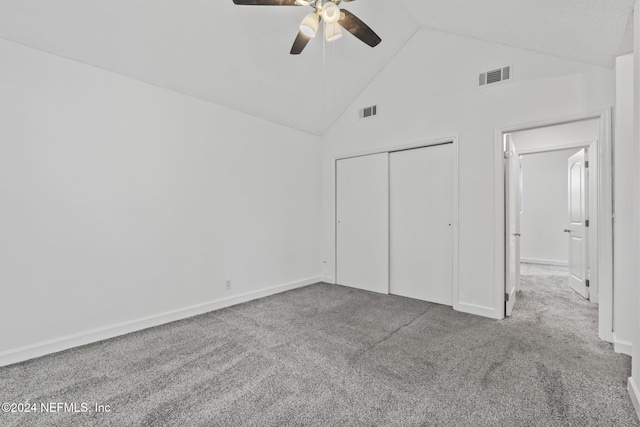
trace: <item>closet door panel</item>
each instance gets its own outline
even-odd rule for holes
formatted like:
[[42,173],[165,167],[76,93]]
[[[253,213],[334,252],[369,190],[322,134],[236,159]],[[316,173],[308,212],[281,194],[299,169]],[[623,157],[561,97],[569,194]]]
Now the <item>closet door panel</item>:
[[343,285],[380,293],[388,293],[389,287],[389,200],[388,153],[377,154],[346,159],[337,160],[336,168],[336,283]]
[[435,146],[390,153],[389,162],[390,192],[390,293],[403,296],[449,305],[453,302],[453,144]]

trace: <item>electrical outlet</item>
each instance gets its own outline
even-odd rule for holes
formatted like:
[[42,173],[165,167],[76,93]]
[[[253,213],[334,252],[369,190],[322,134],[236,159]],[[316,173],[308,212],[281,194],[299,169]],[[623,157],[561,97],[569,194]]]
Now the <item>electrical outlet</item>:
[[225,290],[231,290],[232,286],[231,280],[230,279],[226,279],[225,282]]

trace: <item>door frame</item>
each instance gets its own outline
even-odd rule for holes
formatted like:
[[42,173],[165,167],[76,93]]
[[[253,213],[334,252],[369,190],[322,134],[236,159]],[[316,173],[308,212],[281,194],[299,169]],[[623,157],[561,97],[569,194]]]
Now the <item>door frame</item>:
[[[599,303],[599,288],[598,265],[597,261],[598,251],[597,243],[598,241],[599,217],[598,200],[599,202],[598,187],[599,158],[597,154],[599,145],[598,140],[558,145],[553,147],[535,148],[523,150],[520,155],[538,154],[573,149],[588,149],[587,159],[590,164],[589,169],[596,173],[588,172],[588,214],[590,222],[590,226],[588,229],[588,253],[587,260],[591,277],[589,302]],[[595,245],[590,242],[596,242]]]
[[[505,254],[505,280],[504,293],[505,297],[504,310],[504,317],[510,316],[515,305],[517,292],[521,290],[520,283],[520,261],[521,257],[520,248],[521,244],[520,235],[521,177],[521,170],[520,156],[510,135],[508,134],[503,134],[503,158],[504,176],[505,226],[504,242]],[[510,268],[513,260],[515,260],[515,264],[512,271]],[[514,171],[516,175],[515,182],[512,180]],[[510,283],[512,278],[515,283]],[[512,216],[513,212],[513,222],[511,222]],[[513,197],[515,189],[515,198]]]
[[[505,275],[506,268],[505,255],[505,219],[504,210],[505,206],[503,148],[503,135],[507,133],[565,124],[573,122],[594,119],[599,120],[599,135],[597,147],[597,190],[598,195],[597,208],[598,225],[597,236],[597,259],[595,265],[597,269],[599,315],[598,313],[599,337],[608,342],[613,342],[613,181],[611,108],[600,112],[518,125],[495,129],[494,156],[494,201],[494,233],[496,244],[496,252],[494,262],[494,274],[497,279],[494,294],[495,310],[499,312],[504,303]],[[559,146],[554,149],[573,148],[565,146]]]
[[452,234],[453,244],[453,270],[452,275],[453,310],[459,310],[459,240],[458,236],[459,228],[459,154],[458,135],[431,139],[423,139],[416,141],[402,144],[398,144],[365,150],[360,150],[337,156],[333,156],[331,164],[333,169],[330,176],[333,181],[330,185],[334,196],[329,199],[333,202],[332,212],[333,216],[331,224],[331,239],[332,241],[330,246],[333,250],[333,265],[331,269],[331,277],[324,278],[331,283],[337,284],[337,228],[336,224],[337,218],[337,161],[346,159],[374,154],[389,153],[400,151],[450,143],[452,144],[453,152],[453,230]]

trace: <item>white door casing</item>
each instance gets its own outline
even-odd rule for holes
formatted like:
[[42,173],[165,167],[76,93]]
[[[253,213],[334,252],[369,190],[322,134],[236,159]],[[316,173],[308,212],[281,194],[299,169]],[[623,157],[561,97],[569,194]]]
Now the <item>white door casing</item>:
[[505,316],[510,316],[514,307],[516,298],[516,292],[519,288],[519,283],[520,279],[519,274],[520,270],[519,249],[520,238],[519,223],[520,206],[519,201],[519,177],[520,173],[519,156],[515,147],[509,135],[505,135],[504,139],[505,147],[505,164],[504,169],[505,173],[504,177],[505,183],[505,245]]
[[389,240],[388,153],[381,153],[345,159],[336,161],[336,283],[369,291],[387,294],[389,287]]
[[569,248],[569,286],[584,298],[589,298],[588,277],[588,235],[586,226],[588,218],[588,187],[587,170],[585,166],[586,150],[582,149],[568,159],[568,190]]
[[521,229],[522,195],[522,178],[523,180],[522,172],[521,157],[516,148],[515,149],[516,163],[515,165],[517,180],[514,184],[516,188],[517,197],[515,201],[516,205],[513,210],[515,215],[515,260],[516,258],[515,266],[516,272],[515,289],[516,293],[522,291],[521,284]]
[[393,294],[448,305],[453,305],[453,148],[453,143],[444,144],[389,153],[390,207],[390,275],[389,292]]
[[599,303],[599,294],[600,288],[598,258],[598,235],[600,228],[599,204],[600,197],[598,189],[598,173],[599,169],[598,150],[599,141],[597,140],[590,143],[586,153],[589,166],[587,169],[587,198],[589,225],[587,232],[588,238],[587,258],[588,278],[590,283],[589,288],[589,300],[594,303]]
[[[494,291],[493,313],[498,320],[504,316],[504,296],[507,268],[504,243],[505,229],[508,224],[504,216],[506,203],[504,153],[505,149],[504,136],[510,133],[587,120],[599,120],[598,140],[590,142],[562,145],[553,143],[551,150],[578,148],[586,146],[592,147],[590,162],[591,198],[593,202],[590,207],[590,248],[589,253],[590,261],[591,286],[590,299],[598,304],[598,332],[600,339],[613,343],[613,224],[612,123],[612,108],[607,108],[601,112],[567,116],[539,122],[528,122],[522,125],[499,128],[495,129],[494,150],[494,167],[495,217],[494,222],[495,240],[501,242],[499,254],[495,258],[494,270],[498,279],[495,284]],[[531,147],[526,153],[550,151],[550,144],[542,143]]]

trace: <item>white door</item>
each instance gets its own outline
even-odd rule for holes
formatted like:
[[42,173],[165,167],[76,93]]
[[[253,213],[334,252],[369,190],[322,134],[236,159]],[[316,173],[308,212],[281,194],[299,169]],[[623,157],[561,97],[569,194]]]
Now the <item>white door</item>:
[[568,193],[569,236],[570,240],[569,249],[569,286],[584,298],[589,298],[589,291],[587,279],[588,266],[587,257],[587,248],[588,242],[586,229],[586,225],[588,208],[587,204],[588,184],[586,177],[585,159],[586,153],[584,148],[569,158],[568,163]]
[[506,224],[505,243],[505,315],[510,316],[514,306],[516,298],[516,291],[520,289],[520,261],[519,257],[520,237],[519,223],[520,211],[519,189],[520,177],[520,167],[519,156],[510,136],[506,134],[505,139],[505,217]]
[[390,207],[390,293],[403,296],[452,306],[453,296],[453,244],[452,240],[453,206],[453,143],[389,153]]
[[336,161],[336,250],[337,254],[336,273],[336,283],[343,285],[380,293],[388,293],[389,262],[389,240],[388,159],[388,152]]

